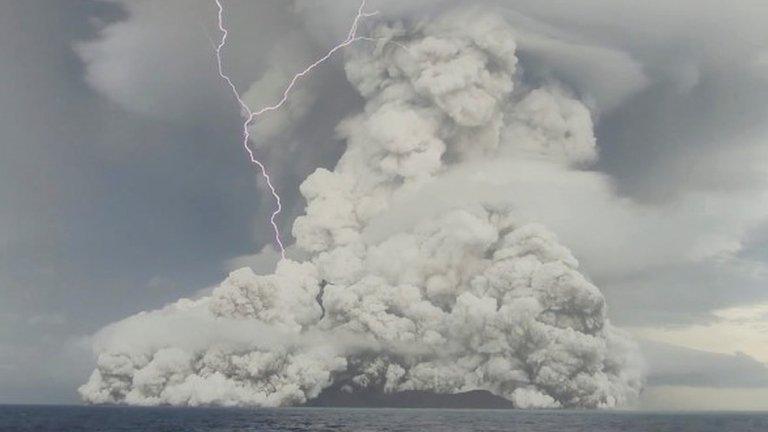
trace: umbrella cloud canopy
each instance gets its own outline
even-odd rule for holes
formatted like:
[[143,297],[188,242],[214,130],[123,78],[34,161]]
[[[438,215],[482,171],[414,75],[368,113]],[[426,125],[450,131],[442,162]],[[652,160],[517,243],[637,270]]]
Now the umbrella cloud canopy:
[[[256,275],[249,267],[235,270],[210,295],[193,300],[182,299],[157,311],[143,312],[106,327],[94,337],[97,367],[79,392],[90,403],[253,406],[285,406],[305,403],[331,386],[350,392],[416,390],[450,394],[480,389],[508,399],[518,408],[615,407],[635,402],[643,384],[642,361],[635,343],[606,319],[606,301],[598,288],[579,270],[579,262],[548,227],[515,198],[512,173],[535,169],[559,179],[593,175],[585,171],[598,157],[590,109],[565,86],[551,79],[536,85],[522,84],[514,29],[497,15],[462,9],[418,25],[382,24],[373,31],[374,42],[363,41],[347,53],[344,71],[365,102],[363,110],[342,120],[335,128],[347,147],[333,170],[317,169],[300,185],[307,209],[293,224],[294,247],[271,274]],[[460,185],[444,201],[424,200],[420,212],[402,204],[441,184]],[[461,189],[463,182],[471,182],[473,194]]]

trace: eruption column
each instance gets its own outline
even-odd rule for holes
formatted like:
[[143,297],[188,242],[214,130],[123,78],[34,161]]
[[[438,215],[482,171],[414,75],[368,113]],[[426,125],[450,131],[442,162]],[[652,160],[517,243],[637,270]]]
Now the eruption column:
[[275,206],[270,217],[270,223],[273,229],[275,242],[279,247],[283,260],[285,256],[285,248],[280,235],[276,219],[282,210],[281,199],[274,186],[265,165],[257,158],[248,143],[250,139],[249,125],[258,117],[265,113],[277,110],[285,104],[291,91],[298,81],[331,57],[334,53],[358,40],[367,39],[363,37],[358,37],[357,32],[361,18],[375,16],[378,12],[364,12],[366,1],[362,1],[346,39],[331,49],[322,57],[294,76],[285,89],[281,99],[273,105],[266,106],[255,111],[244,101],[230,77],[224,72],[221,52],[226,43],[228,31],[224,24],[223,15],[224,11],[221,0],[215,0],[218,10],[218,26],[222,36],[215,49],[218,71],[219,75],[229,86],[238,104],[245,115],[242,127],[242,144],[248,155],[251,162],[258,167],[275,201]]

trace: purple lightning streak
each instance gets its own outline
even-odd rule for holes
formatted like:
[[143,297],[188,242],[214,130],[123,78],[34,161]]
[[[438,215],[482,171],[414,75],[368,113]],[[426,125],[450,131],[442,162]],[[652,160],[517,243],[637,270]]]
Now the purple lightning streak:
[[280,250],[282,258],[286,259],[286,251],[280,235],[276,219],[282,210],[281,199],[271,180],[270,176],[264,164],[256,158],[254,152],[248,144],[250,137],[249,126],[256,118],[265,113],[279,109],[285,104],[291,91],[298,81],[309,73],[315,68],[327,60],[337,51],[348,46],[356,41],[369,38],[358,37],[357,32],[361,18],[375,16],[378,12],[364,12],[366,0],[361,3],[346,39],[334,47],[322,57],[294,76],[285,89],[281,99],[273,105],[267,106],[254,111],[249,106],[242,98],[230,77],[224,71],[221,51],[226,44],[228,31],[224,24],[223,16],[224,12],[223,6],[220,0],[215,0],[218,10],[218,27],[222,35],[219,43],[215,46],[215,51],[219,76],[228,84],[244,115],[243,130],[242,134],[243,138],[242,144],[252,163],[258,167],[275,201],[275,206],[269,220],[274,232],[274,239]]

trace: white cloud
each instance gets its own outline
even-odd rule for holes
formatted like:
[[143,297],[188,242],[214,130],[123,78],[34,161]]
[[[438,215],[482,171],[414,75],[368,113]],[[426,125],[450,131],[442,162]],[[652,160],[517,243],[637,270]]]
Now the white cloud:
[[763,303],[720,309],[713,311],[716,321],[709,323],[675,327],[642,327],[632,329],[633,333],[647,339],[711,352],[729,354],[742,352],[768,364],[768,304]]
[[129,19],[109,24],[102,28],[97,39],[81,43],[76,46],[76,51],[86,64],[86,80],[90,85],[127,110],[159,118],[179,120],[191,114],[210,113],[210,105],[205,102],[215,95],[212,78],[214,73],[211,52],[212,48],[201,25],[191,25],[200,21],[200,13],[207,13],[209,8],[202,2],[193,3],[174,1],[159,3],[148,1],[121,2],[129,15]]
[[[641,359],[631,338],[608,321],[602,293],[579,270],[578,262],[547,228],[511,207],[462,202],[372,240],[363,231],[379,215],[400,211],[390,205],[396,195],[429,187],[456,166],[492,159],[520,157],[521,169],[572,173],[570,166],[595,159],[591,118],[583,104],[555,86],[542,87],[521,100],[513,100],[517,65],[513,35],[506,23],[494,15],[459,11],[412,30],[381,26],[375,36],[397,38],[398,45],[381,41],[374,50],[360,50],[345,64],[348,77],[367,101],[363,111],[342,121],[338,128],[348,147],[333,171],[318,168],[300,187],[308,202],[306,212],[294,224],[295,243],[306,255],[302,261],[280,260],[273,274],[257,275],[249,268],[237,269],[208,296],[195,301],[182,300],[159,311],[141,313],[106,328],[96,336],[97,368],[80,391],[86,401],[187,405],[205,404],[274,406],[303,403],[333,383],[364,391],[422,390],[448,394],[481,388],[512,400],[517,407],[614,407],[634,402],[642,384]],[[346,334],[369,343],[364,345],[327,344]],[[484,191],[497,178],[504,182],[504,173],[488,170]],[[506,126],[514,131],[511,138],[501,139]],[[146,328],[162,328],[149,335]]]
[[267,245],[262,248],[260,252],[256,254],[244,255],[235,257],[228,260],[224,263],[224,269],[229,272],[240,268],[247,267],[252,269],[257,274],[267,274],[274,271],[280,259],[280,254],[275,248],[270,245]]
[[592,109],[595,116],[604,114],[617,107],[629,98],[649,85],[650,81],[643,70],[642,64],[628,53],[598,41],[583,39],[572,33],[559,32],[554,28],[515,12],[509,11],[505,13],[513,23],[520,51],[526,61],[525,71],[529,76],[541,79],[556,79],[566,83],[578,91],[580,96]]

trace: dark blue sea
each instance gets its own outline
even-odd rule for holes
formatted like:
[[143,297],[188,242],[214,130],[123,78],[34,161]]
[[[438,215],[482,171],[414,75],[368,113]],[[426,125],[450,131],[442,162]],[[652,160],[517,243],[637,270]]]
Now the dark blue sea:
[[768,413],[668,413],[580,411],[458,410],[420,409],[299,408],[279,409],[195,409],[73,406],[0,406],[0,431],[71,432],[115,431],[138,432],[160,431],[165,432],[293,431],[329,431],[382,432],[411,431],[426,432],[441,431],[587,432],[768,432]]

